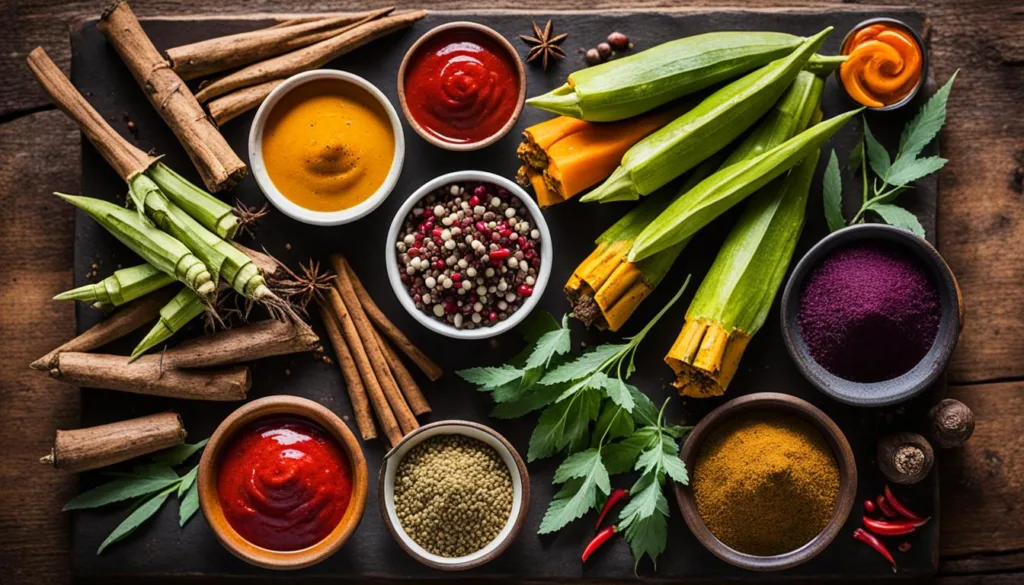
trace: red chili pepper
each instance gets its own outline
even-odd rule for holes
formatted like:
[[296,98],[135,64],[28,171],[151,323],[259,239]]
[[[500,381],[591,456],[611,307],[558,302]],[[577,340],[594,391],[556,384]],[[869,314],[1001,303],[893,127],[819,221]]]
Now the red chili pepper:
[[585,563],[592,554],[607,541],[611,539],[617,531],[617,527],[615,525],[611,525],[598,532],[586,546],[581,558],[582,562]]
[[898,515],[894,509],[890,506],[886,499],[883,495],[878,495],[876,501],[878,507],[883,515],[888,518],[896,518]]
[[894,573],[897,572],[897,566],[893,557],[884,544],[874,536],[860,528],[856,528],[853,533],[853,537],[857,540],[862,542],[868,545],[890,562]]
[[868,517],[864,517],[863,522],[866,528],[870,531],[878,535],[885,536],[895,536],[908,534],[927,523],[927,519],[916,521],[909,520],[891,521],[879,520]]
[[893,509],[900,515],[908,519],[919,521],[924,520],[924,518],[916,514],[908,508],[897,499],[892,492],[888,483],[884,488],[884,496]]
[[868,499],[864,501],[863,506],[866,513],[870,514],[875,512],[876,508],[875,504],[872,500]]
[[615,504],[624,498],[628,498],[629,494],[628,490],[622,489],[614,489],[607,499],[600,513],[595,526],[595,531],[599,530],[605,518]]

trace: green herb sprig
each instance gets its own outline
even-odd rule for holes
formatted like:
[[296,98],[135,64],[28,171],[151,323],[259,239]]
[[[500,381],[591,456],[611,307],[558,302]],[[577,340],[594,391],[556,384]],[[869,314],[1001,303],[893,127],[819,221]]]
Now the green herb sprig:
[[204,448],[209,440],[204,440],[194,444],[182,444],[155,454],[151,457],[151,463],[138,466],[126,473],[119,472],[106,474],[116,479],[77,495],[64,506],[63,511],[97,508],[134,499],[131,513],[111,533],[99,546],[96,554],[100,554],[109,546],[124,539],[158,511],[172,493],[176,493],[179,503],[179,526],[183,527],[199,508],[197,483],[198,465],[180,477],[174,468],[183,464]]
[[[850,168],[860,172],[862,183],[862,199],[860,208],[849,224],[863,223],[868,212],[874,213],[885,223],[911,231],[921,237],[925,236],[924,228],[912,213],[893,202],[899,194],[911,188],[914,182],[940,170],[948,160],[937,156],[919,156],[922,150],[935,139],[945,122],[948,97],[957,71],[924,105],[903,130],[896,157],[891,159],[888,151],[872,134],[865,118],[864,136],[850,156]],[[830,230],[835,231],[848,225],[842,213],[842,190],[840,166],[836,153],[832,151],[824,175],[823,192],[825,216]],[[869,181],[868,167],[875,176]]]
[[561,487],[550,504],[541,523],[539,534],[553,533],[601,506],[611,491],[611,475],[639,470],[640,476],[631,489],[632,501],[621,511],[618,527],[631,547],[637,566],[645,555],[654,563],[666,547],[669,508],[663,489],[666,477],[685,484],[688,480],[685,466],[678,458],[678,440],[689,429],[664,423],[664,404],[660,410],[642,391],[626,382],[635,370],[634,357],[645,336],[682,295],[689,281],[689,277],[673,298],[640,332],[618,344],[604,344],[572,359],[568,315],[559,322],[545,312],[533,317],[524,325],[524,336],[530,345],[508,364],[497,367],[481,367],[458,371],[458,375],[490,395],[497,403],[491,415],[498,418],[517,418],[543,408],[530,440],[528,458],[530,462],[564,452],[568,454],[555,473],[553,482]]

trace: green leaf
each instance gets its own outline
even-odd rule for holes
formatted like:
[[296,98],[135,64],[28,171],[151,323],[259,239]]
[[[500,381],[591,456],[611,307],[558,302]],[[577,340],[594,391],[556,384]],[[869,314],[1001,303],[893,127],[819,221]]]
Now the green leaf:
[[880,178],[885,179],[889,171],[891,165],[889,153],[884,146],[876,140],[871,132],[865,118],[863,123],[865,140],[869,164],[874,173]]
[[511,419],[519,417],[549,405],[554,402],[565,389],[565,385],[555,385],[553,386],[540,386],[527,390],[516,399],[501,403],[495,406],[491,413],[491,417],[502,419]]
[[590,389],[601,391],[609,377],[601,371],[596,371],[588,376],[577,380],[573,384],[569,385],[557,399],[560,402],[569,398],[582,391]]
[[198,466],[196,466],[184,476],[181,479],[181,481],[178,487],[177,496],[180,499],[186,491],[194,484],[198,473]]
[[592,390],[585,390],[574,395],[570,399],[556,403],[546,408],[538,419],[538,423],[531,436],[528,453],[528,460],[532,461],[550,456],[573,443],[579,443],[587,439],[590,422],[599,416],[601,398],[600,394]]
[[632,521],[623,529],[624,537],[629,545],[635,560],[635,571],[644,556],[650,557],[655,569],[657,568],[656,559],[665,551],[667,543],[667,528],[668,506],[667,501],[658,489],[659,496],[657,512],[647,517],[639,517]]
[[593,433],[591,441],[592,445],[597,446],[603,440],[610,441],[631,436],[635,429],[635,424],[631,415],[622,408],[609,400],[604,402]]
[[489,391],[508,383],[523,377],[525,371],[508,365],[504,365],[500,367],[478,367],[461,370],[456,372],[457,375],[468,382],[480,386],[480,391]]
[[123,521],[113,531],[100,545],[96,554],[101,554],[109,546],[123,539],[132,533],[143,523],[154,515],[160,508],[172,492],[176,490],[176,485],[167,488],[157,493],[142,503]]
[[541,380],[541,384],[548,385],[575,380],[591,376],[594,372],[599,371],[604,364],[619,353],[628,348],[628,344],[606,344],[597,347],[593,350],[583,354],[574,360],[557,367],[546,374]]
[[838,159],[833,149],[825,170],[823,182],[823,200],[825,217],[830,231],[836,231],[847,226],[842,213],[842,195],[841,176]]
[[938,134],[946,120],[946,106],[951,88],[959,70],[956,70],[950,78],[921,108],[917,115],[907,124],[901,136],[899,148],[899,158],[914,159]]
[[559,328],[559,323],[548,311],[534,311],[527,316],[518,328],[524,339],[529,344],[534,344],[547,332],[555,330]]
[[635,389],[618,378],[607,377],[602,386],[608,398],[627,412],[632,412],[634,405],[634,400],[631,390]]
[[627,525],[637,519],[649,516],[657,511],[660,498],[663,498],[661,484],[653,474],[644,474],[633,486],[630,491],[630,499],[620,513],[620,521],[623,525]]
[[179,527],[183,527],[199,508],[198,487],[198,483],[192,482],[183,499],[179,494],[180,501],[179,508]]
[[868,208],[878,214],[884,221],[890,225],[908,230],[921,237],[925,237],[925,231],[923,227],[914,215],[905,209],[896,205],[879,203],[873,204]]
[[685,463],[675,455],[673,455],[665,458],[664,467],[667,474],[672,480],[683,485],[688,485],[688,472]]
[[639,455],[649,444],[652,436],[650,426],[636,431],[633,435],[622,441],[603,446],[602,453],[608,473],[615,475],[628,472],[634,469],[635,464]]
[[568,325],[568,315],[564,315],[561,327],[543,334],[536,342],[535,347],[526,362],[525,368],[547,368],[554,356],[568,353],[571,349],[570,332]]
[[94,508],[154,493],[172,486],[176,486],[180,480],[175,473],[174,479],[164,478],[149,478],[145,477],[117,479],[82,493],[71,500],[63,507],[63,511]]
[[942,168],[946,163],[947,159],[935,156],[913,159],[899,158],[891,168],[887,183],[894,186],[899,186],[906,185],[926,176],[936,172]]
[[597,507],[598,503],[610,493],[610,478],[601,458],[600,449],[590,449],[571,456],[557,469],[554,482],[559,483],[577,480],[564,486],[556,495],[545,514],[538,533],[545,534],[555,532]]
[[647,395],[634,386],[629,386],[634,402],[634,408],[631,414],[638,423],[643,426],[656,426],[658,421],[659,413],[659,409]]
[[206,439],[194,444],[184,444],[173,447],[160,452],[153,455],[152,460],[156,463],[172,467],[182,464],[195,454],[205,447],[210,439]]

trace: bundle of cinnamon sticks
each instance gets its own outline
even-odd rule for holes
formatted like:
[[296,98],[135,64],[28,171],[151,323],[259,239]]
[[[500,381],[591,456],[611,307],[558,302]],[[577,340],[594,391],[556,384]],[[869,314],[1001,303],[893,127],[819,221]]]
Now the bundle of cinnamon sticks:
[[358,430],[364,440],[378,438],[374,417],[379,425],[385,441],[392,448],[406,434],[419,427],[416,417],[431,412],[430,407],[413,377],[400,358],[395,348],[403,354],[433,382],[443,375],[440,367],[415,346],[385,315],[373,301],[347,261],[339,253],[330,256],[330,264],[336,274],[335,286],[321,299],[321,316],[345,380]]
[[278,84],[295,73],[315,69],[371,41],[408,27],[427,14],[421,10],[392,14],[394,6],[372,11],[292,19],[265,29],[221,37],[168,49],[167,56],[173,71],[184,80],[197,79],[232,69],[236,70],[222,77],[202,82],[196,98],[206,106],[216,124],[221,125],[237,116],[258,106]]

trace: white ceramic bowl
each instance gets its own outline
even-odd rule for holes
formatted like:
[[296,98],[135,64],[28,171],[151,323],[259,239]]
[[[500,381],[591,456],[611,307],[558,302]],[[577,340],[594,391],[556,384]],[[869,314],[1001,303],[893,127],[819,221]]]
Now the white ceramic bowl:
[[[389,281],[402,306],[421,324],[434,332],[457,339],[482,339],[496,336],[515,327],[536,307],[548,283],[553,259],[552,242],[548,227],[539,207],[525,191],[513,182],[505,178],[489,172],[468,170],[449,173],[438,177],[424,184],[409,197],[395,215],[388,233],[385,251],[386,267]],[[438,320],[417,309],[400,278],[397,254],[395,244],[406,217],[420,200],[433,191],[449,183],[474,182],[490,183],[502,187],[521,200],[532,217],[533,226],[540,230],[542,247],[540,251],[541,265],[537,275],[533,294],[507,319],[492,326],[472,329],[460,329]]]
[[[530,492],[530,479],[523,460],[510,443],[493,429],[471,421],[441,421],[423,426],[409,434],[385,456],[378,478],[378,501],[384,523],[402,548],[415,559],[435,569],[450,571],[464,570],[480,566],[501,555],[516,537],[524,524],[529,510]],[[496,451],[509,470],[513,486],[513,501],[510,516],[496,538],[480,550],[466,556],[450,558],[430,553],[414,541],[403,529],[396,513],[394,501],[395,476],[399,464],[408,451],[425,440],[436,435],[463,435],[484,442]]]
[[[299,73],[287,79],[272,91],[259,107],[250,129],[248,144],[250,168],[260,188],[271,203],[280,211],[292,218],[311,225],[330,226],[348,223],[359,219],[376,209],[389,195],[398,181],[404,163],[405,149],[404,135],[400,119],[392,104],[378,88],[362,77],[344,71],[323,69]],[[378,101],[387,114],[395,139],[395,150],[389,173],[377,191],[358,205],[338,211],[326,212],[311,210],[300,206],[285,197],[273,183],[266,170],[262,156],[262,142],[265,125],[271,111],[284,95],[301,84],[322,79],[341,80],[361,88]]]

